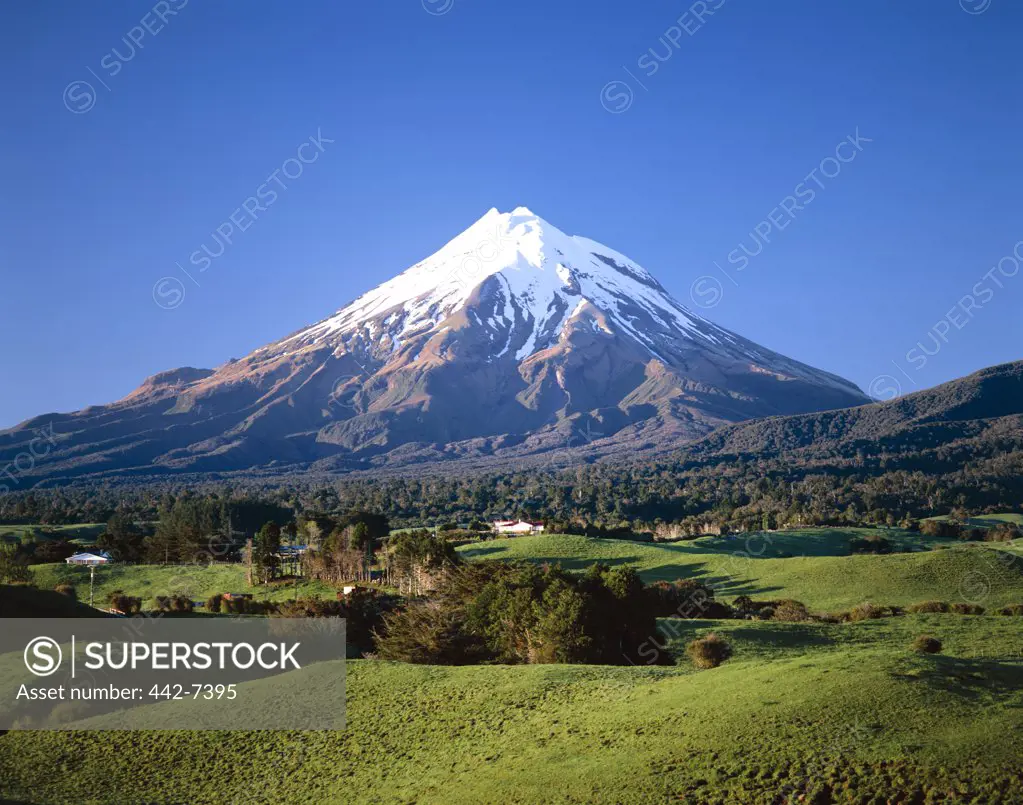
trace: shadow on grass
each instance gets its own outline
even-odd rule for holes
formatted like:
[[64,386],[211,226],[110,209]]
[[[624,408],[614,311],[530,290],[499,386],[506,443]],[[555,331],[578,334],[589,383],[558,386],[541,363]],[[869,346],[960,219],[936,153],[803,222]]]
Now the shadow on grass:
[[917,658],[910,669],[904,672],[891,672],[893,677],[901,680],[923,682],[934,688],[971,700],[977,700],[985,694],[1003,695],[1019,691],[1023,686],[1023,668],[992,660],[970,659],[936,655]]
[[507,549],[503,547],[481,547],[477,548],[466,549],[462,553],[462,557],[470,559],[474,559],[494,554],[499,554],[506,553]]
[[832,637],[819,629],[800,624],[780,622],[770,622],[770,628],[740,627],[729,632],[735,639],[760,644],[766,647],[777,648],[816,647],[836,645],[837,641]]
[[[488,558],[503,561],[527,561],[540,565],[559,565],[567,571],[582,572],[596,564],[602,564],[609,567],[636,566],[646,583],[690,579],[698,581],[712,588],[718,596],[763,595],[782,589],[777,586],[758,585],[755,580],[739,578],[731,575],[720,575],[720,568],[716,569],[719,575],[709,575],[706,562],[693,562],[685,564],[669,564],[643,569],[644,558],[636,555],[609,557],[554,556],[546,557],[503,557],[504,547],[486,547],[463,552],[463,557],[473,560]],[[695,554],[699,552],[686,550],[682,552]]]
[[747,645],[757,654],[770,654],[779,649],[792,649],[817,648],[836,645],[837,641],[829,635],[814,627],[801,624],[778,622],[756,622],[761,625],[731,627],[731,623],[744,623],[740,621],[724,621],[670,618],[658,620],[659,629],[671,639],[685,642],[710,630],[718,630],[730,641]]

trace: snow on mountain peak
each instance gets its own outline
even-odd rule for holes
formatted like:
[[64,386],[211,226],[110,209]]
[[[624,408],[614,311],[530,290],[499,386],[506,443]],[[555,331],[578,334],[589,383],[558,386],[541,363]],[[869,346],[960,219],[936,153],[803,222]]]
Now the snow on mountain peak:
[[446,329],[475,328],[490,351],[489,361],[512,355],[519,362],[560,342],[586,311],[592,313],[591,330],[631,341],[663,364],[676,367],[689,366],[693,350],[756,366],[757,370],[787,376],[812,374],[816,382],[848,386],[848,382],[777,355],[697,315],[671,297],[650,273],[621,253],[587,237],[568,235],[522,205],[506,213],[493,208],[430,256],[363,295],[327,319],[265,349],[280,353],[330,344],[339,354],[359,350],[386,362],[404,348],[423,349],[429,337]]
[[[622,303],[640,305],[662,324],[690,330],[698,318],[669,297],[648,272],[623,255],[595,241],[566,234],[523,205],[504,213],[494,208],[428,258],[362,296],[326,320],[287,339],[305,345],[366,328],[368,323],[384,315],[385,330],[400,321],[400,327],[393,337],[433,325],[466,308],[482,286],[495,277],[492,290],[506,302],[502,313],[505,323],[542,329],[556,310],[578,311],[580,297],[614,318],[626,331],[631,329],[627,316],[619,315]],[[563,315],[562,326],[572,317]]]

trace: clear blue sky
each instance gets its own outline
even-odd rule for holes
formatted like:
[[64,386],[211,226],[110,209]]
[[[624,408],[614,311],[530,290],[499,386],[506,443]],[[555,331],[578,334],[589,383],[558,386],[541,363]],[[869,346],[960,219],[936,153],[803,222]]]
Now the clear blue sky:
[[[0,313],[5,372],[0,427],[36,414],[113,401],[157,371],[184,365],[213,367],[316,320],[430,253],[489,209],[526,205],[567,232],[588,235],[633,257],[688,305],[695,281],[710,318],[782,353],[849,377],[866,389],[879,374],[897,378],[904,393],[1023,355],[1023,275],[983,277],[1023,239],[1020,36],[1023,6],[1009,0],[754,3],[749,0],[665,3],[439,0],[291,3],[155,3],[8,3],[0,13],[7,80],[0,134],[5,166]],[[317,130],[333,141],[292,181],[243,233],[200,275],[188,259],[235,210]],[[741,273],[728,257],[783,200],[856,129],[869,140],[805,206],[768,231],[769,242]],[[171,311],[154,304],[154,284],[166,276],[184,282],[185,300]],[[976,290],[978,303],[949,326],[949,310]],[[160,288],[159,300],[173,303],[174,284]],[[920,363],[917,342],[938,353]],[[174,264],[181,263],[202,286],[193,285]]]

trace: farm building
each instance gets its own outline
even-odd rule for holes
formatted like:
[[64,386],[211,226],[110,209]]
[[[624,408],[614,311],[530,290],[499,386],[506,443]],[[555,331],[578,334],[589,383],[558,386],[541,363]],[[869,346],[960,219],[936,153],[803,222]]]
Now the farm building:
[[509,520],[502,520],[493,522],[494,530],[500,533],[515,534],[531,534],[542,533],[544,530],[544,523],[535,521]]
[[105,553],[93,553],[83,552],[66,558],[66,563],[70,565],[96,566],[108,564],[111,560],[109,555]]

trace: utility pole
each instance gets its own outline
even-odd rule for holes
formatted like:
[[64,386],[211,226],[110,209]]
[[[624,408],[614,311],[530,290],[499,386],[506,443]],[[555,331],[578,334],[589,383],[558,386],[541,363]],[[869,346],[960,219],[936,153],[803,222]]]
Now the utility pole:
[[95,565],[90,565],[90,607],[93,607],[94,593],[94,587]]

